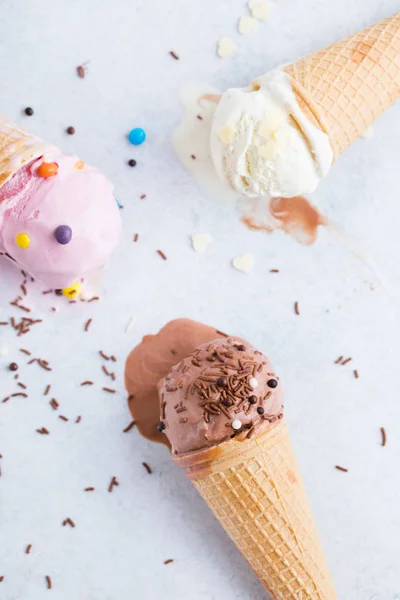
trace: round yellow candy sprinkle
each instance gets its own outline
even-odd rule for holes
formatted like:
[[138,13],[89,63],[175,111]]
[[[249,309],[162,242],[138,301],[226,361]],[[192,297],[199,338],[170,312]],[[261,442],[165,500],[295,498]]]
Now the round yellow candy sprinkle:
[[80,293],[81,289],[81,284],[78,282],[76,282],[71,286],[62,290],[64,296],[70,299],[76,298]]
[[29,247],[30,245],[30,238],[28,234],[24,233],[21,233],[16,236],[15,240],[16,244],[19,248],[25,249]]

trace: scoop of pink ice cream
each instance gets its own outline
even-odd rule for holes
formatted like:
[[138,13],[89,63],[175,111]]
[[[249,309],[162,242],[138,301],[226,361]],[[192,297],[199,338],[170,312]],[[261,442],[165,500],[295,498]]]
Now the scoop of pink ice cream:
[[267,357],[247,343],[230,338],[220,339],[202,345],[172,368],[171,373],[159,382],[161,417],[159,429],[166,434],[175,454],[180,454],[211,447],[233,437],[242,440],[265,431],[283,417],[282,388]]
[[[98,170],[85,164],[76,158],[59,154],[52,159],[58,167],[57,173],[50,177],[39,176],[38,170],[43,163],[43,159],[36,160],[19,169],[12,178],[0,188],[0,252],[7,253],[22,269],[52,288],[67,288],[90,273],[105,266],[118,242],[121,228],[121,221],[111,182]],[[17,244],[22,233],[25,244]]]

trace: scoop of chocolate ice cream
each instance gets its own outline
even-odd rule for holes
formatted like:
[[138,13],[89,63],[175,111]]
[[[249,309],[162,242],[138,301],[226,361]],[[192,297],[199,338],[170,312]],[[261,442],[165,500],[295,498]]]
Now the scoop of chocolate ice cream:
[[181,454],[210,447],[233,437],[243,440],[270,427],[283,416],[283,410],[281,386],[267,357],[249,345],[232,338],[224,338],[203,344],[173,367],[169,375],[162,379],[159,384],[161,419],[159,427],[168,438],[175,454]]

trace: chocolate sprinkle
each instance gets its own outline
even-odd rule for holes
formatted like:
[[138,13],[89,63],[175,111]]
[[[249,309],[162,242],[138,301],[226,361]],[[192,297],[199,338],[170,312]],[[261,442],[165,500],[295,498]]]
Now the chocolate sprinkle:
[[152,470],[150,466],[145,462],[142,463],[142,464],[146,470],[148,474],[152,474]]
[[79,77],[83,79],[85,76],[85,68],[81,65],[77,67],[77,73]]
[[164,565],[167,565],[172,563],[173,561],[174,563],[174,559],[168,559],[164,561]]
[[113,476],[110,483],[108,490],[110,493],[113,491],[114,486],[118,486],[119,484],[116,477],[114,476]]
[[359,374],[358,370],[354,370],[354,375],[357,380],[359,378]]
[[338,465],[336,465],[335,468],[340,471],[344,472],[348,472],[348,469]]
[[352,361],[352,358],[348,358],[342,362],[341,365],[342,366],[343,366],[347,364],[351,361]]
[[88,332],[89,330],[89,328],[92,322],[92,321],[91,317],[86,323],[84,328],[85,332]]
[[50,577],[51,576],[46,575],[45,577],[47,584],[47,589],[52,589],[52,581]]
[[299,307],[299,303],[296,301],[294,306],[295,312],[296,315],[300,315]]
[[95,488],[93,487],[88,487],[83,490],[86,492],[96,491],[95,490]]
[[71,526],[71,528],[75,528],[76,526],[73,520],[68,517],[68,518],[63,521],[62,525],[65,527],[67,524]]
[[32,544],[28,544],[25,550],[26,555],[27,554],[30,554],[31,548],[32,548]]
[[179,60],[179,56],[173,51],[170,51],[169,53],[175,60]]
[[384,427],[381,427],[382,442],[381,443],[382,447],[386,446],[387,440],[387,436],[386,431]]
[[162,421],[161,420],[157,427],[157,430],[161,433],[166,427],[165,423]]
[[163,260],[167,260],[167,257],[163,251],[158,249],[157,252],[163,259]]

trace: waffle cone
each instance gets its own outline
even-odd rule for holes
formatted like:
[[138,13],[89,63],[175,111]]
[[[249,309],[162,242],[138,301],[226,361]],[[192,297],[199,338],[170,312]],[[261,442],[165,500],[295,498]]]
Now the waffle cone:
[[400,92],[400,12],[396,15],[285,67],[284,71],[290,76],[293,89],[301,108],[314,125],[329,135],[335,159],[399,98]]
[[31,161],[51,153],[57,152],[57,148],[26,132],[10,121],[6,118],[0,115],[0,187],[10,179],[23,166]]
[[274,600],[336,600],[336,595],[301,478],[295,456],[292,449],[286,425],[279,423],[266,432],[241,443],[235,440],[229,440],[214,448],[178,456],[174,459],[184,470],[233,541],[249,563]]

